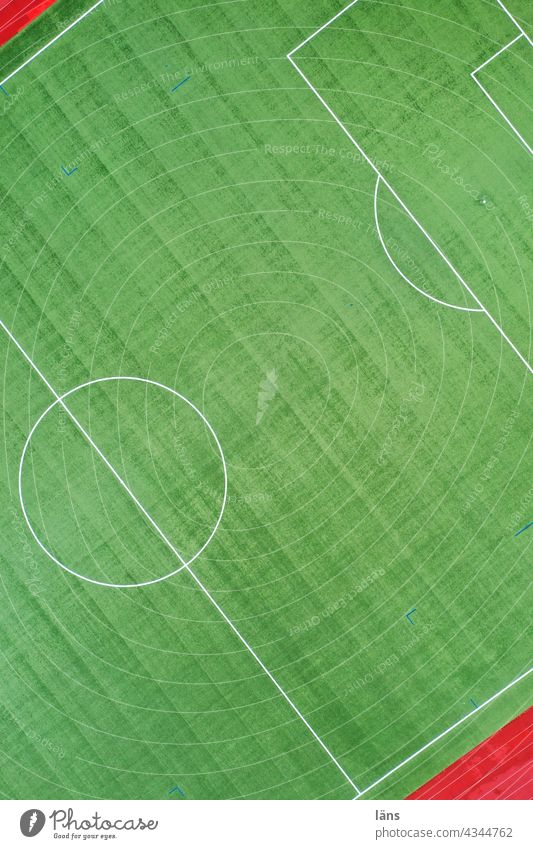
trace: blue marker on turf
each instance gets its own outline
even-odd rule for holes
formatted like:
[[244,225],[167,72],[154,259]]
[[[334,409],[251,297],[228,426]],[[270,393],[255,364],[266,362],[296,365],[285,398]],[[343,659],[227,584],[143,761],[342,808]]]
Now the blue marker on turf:
[[530,522],[527,524],[516,533],[515,534],[514,536],[516,537],[523,533],[525,531],[530,527],[533,526],[533,522]]
[[186,798],[186,796],[183,790],[178,786],[175,787],[169,791],[169,795],[170,795],[176,792],[180,792],[178,793],[184,798]]
[[189,75],[179,82],[175,87],[171,89],[171,92],[174,92],[184,84],[192,77]]

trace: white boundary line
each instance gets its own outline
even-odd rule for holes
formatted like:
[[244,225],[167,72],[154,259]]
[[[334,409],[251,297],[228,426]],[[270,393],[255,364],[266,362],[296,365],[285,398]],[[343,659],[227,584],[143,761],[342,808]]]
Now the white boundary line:
[[[126,491],[182,564],[173,574],[183,570],[187,571],[194,581],[255,660],[291,708],[353,789],[359,794],[360,790],[298,708],[228,616],[214,598],[189,565],[192,560],[187,563],[163,533],[91,438],[87,432],[63,401],[63,396],[59,396],[35,363],[3,321],[0,318],[0,326],[24,358],[46,386],[54,397],[56,401],[50,406],[60,405]],[[137,585],[127,585],[131,587],[157,583],[169,576]],[[223,508],[226,502],[227,484],[226,476]],[[22,459],[19,468],[19,488],[21,483]],[[195,409],[191,402],[183,396],[179,396]],[[79,576],[92,583],[101,582]],[[140,380],[148,382],[141,378],[125,378],[132,380]],[[114,378],[104,378],[97,382],[103,382]],[[209,425],[218,445],[218,438]],[[46,415],[47,409],[39,421]],[[28,438],[25,447],[30,443]],[[155,384],[167,388],[163,384]]]
[[502,328],[483,304],[430,235],[410,210],[383,174],[379,170],[333,110],[309,80],[293,59],[293,55],[303,46],[308,43],[327,27],[331,23],[355,5],[360,0],[353,0],[348,5],[299,45],[286,55],[297,72],[361,155],[388,189],[413,222],[417,226],[477,304],[481,310],[496,328],[503,338],[526,367],[529,373],[533,374],[533,368],[517,348]]
[[103,4],[104,0],[99,0],[94,5],[81,15],[74,21],[34,54],[24,62],[4,79],[0,82],[0,86],[2,86],[16,75],[20,71],[31,63],[40,55],[56,42],[64,35],[79,23],[101,5]]
[[527,677],[533,670],[533,668],[531,668],[505,686],[448,728],[390,770],[358,794],[354,799],[359,799],[369,791],[374,788],[415,758],[430,747],[462,724],[476,713],[491,703],[505,692]]
[[521,33],[508,43],[501,48],[473,71],[472,70],[471,75],[475,74],[485,67],[501,54],[523,37],[523,33]]

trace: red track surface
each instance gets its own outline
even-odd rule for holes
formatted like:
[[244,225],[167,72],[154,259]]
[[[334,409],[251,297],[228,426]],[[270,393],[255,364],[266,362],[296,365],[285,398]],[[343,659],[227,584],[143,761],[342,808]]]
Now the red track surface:
[[4,44],[26,26],[52,4],[56,0],[0,0],[0,45]]
[[533,706],[493,735],[408,797],[410,799],[458,799],[533,799]]

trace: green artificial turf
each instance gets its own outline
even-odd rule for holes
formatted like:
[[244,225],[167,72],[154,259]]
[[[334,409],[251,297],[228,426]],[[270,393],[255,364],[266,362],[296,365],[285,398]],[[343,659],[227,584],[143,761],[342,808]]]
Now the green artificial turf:
[[[82,387],[64,399],[69,411],[121,478],[120,482],[7,335],[0,334],[2,373],[1,672],[2,796],[20,798],[164,798],[178,784],[189,798],[351,798],[369,786],[368,798],[402,798],[528,706],[532,687],[527,677],[397,770],[403,761],[529,669],[530,560],[533,529],[514,536],[532,517],[530,375],[519,357],[382,181],[291,65],[286,54],[341,9],[335,0],[233,0],[211,4],[108,1],[5,84],[1,116],[0,316],[58,396],[101,378],[138,377],[155,383],[112,380]],[[495,2],[360,2],[295,54],[295,61],[524,357],[530,356],[533,187],[528,153],[469,75],[518,32]],[[85,10],[78,1],[61,0],[0,52],[3,78]],[[526,103],[532,64],[525,39],[489,66],[503,109]],[[39,546],[26,526],[19,499],[19,462],[32,427],[51,404],[29,442],[20,480],[25,510],[40,543],[69,570],[107,584],[137,584],[178,573],[150,586],[119,588],[90,583],[61,569]],[[380,244],[374,213],[375,199],[382,238],[399,272],[446,307],[415,290],[392,265]],[[229,486],[222,522],[206,548],[224,502],[224,462]],[[221,457],[203,414],[220,440]],[[285,697],[256,660],[259,656]]]

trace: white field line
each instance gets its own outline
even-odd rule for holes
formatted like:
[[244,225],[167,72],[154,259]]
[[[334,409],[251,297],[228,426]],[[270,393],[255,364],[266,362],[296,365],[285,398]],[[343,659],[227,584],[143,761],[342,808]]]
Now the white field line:
[[288,695],[274,677],[241,633],[209,592],[205,586],[190,567],[186,564],[185,569],[204,593],[234,633],[254,658],[264,672],[272,682],[283,697],[304,724],[350,785],[360,794],[361,792],[333,754],[302,714]]
[[[510,14],[509,16],[520,30],[519,35],[491,56],[470,74],[471,77],[511,129],[525,147],[530,154],[533,154],[533,150],[511,121],[487,90],[477,78],[476,74],[483,69],[504,52],[522,38],[526,37],[531,45],[531,41]],[[503,9],[509,14],[501,2],[500,4]]]
[[481,312],[480,308],[458,306],[458,305],[449,303],[439,299],[431,295],[427,292],[419,287],[406,275],[402,271],[395,262],[390,253],[383,238],[379,221],[378,204],[379,186],[382,179],[378,176],[376,180],[374,195],[374,213],[375,225],[382,248],[390,263],[401,277],[413,288],[422,295],[432,301],[448,308],[468,312]]
[[59,404],[82,434],[116,479],[127,493],[167,546],[182,564],[181,568],[185,568],[186,562],[179,552],[139,501],[126,483],[105,456],[82,425],[64,402],[27,352],[23,348],[4,322],[0,318],[0,326],[25,359],[49,390]]
[[332,24],[336,20],[358,2],[358,0],[352,0],[349,4],[343,8],[335,15],[303,41],[289,53],[287,58],[289,58],[317,36],[320,33]]
[[500,696],[528,676],[533,671],[532,667],[490,697],[459,720],[408,757],[358,794],[355,799],[360,798],[385,780],[415,758],[419,755],[462,724],[476,713],[491,703]]
[[524,37],[528,40],[529,44],[533,46],[532,40],[509,11],[501,0],[497,0],[498,4],[511,20]]
[[[377,175],[395,198],[400,205],[441,257],[490,321],[526,367],[529,372],[533,374],[533,368],[517,348],[502,328],[483,304],[475,293],[456,269],[453,264],[410,210],[386,178],[380,171],[329,105],[298,66],[293,58],[294,50],[286,56],[295,69],[310,89]],[[307,43],[325,28],[323,27],[311,35],[302,45]],[[341,14],[356,4],[359,0],[354,0],[343,10]],[[333,20],[337,19],[341,15],[337,15]]]
[[[294,712],[306,727],[343,776],[358,794],[360,790],[293,702],[247,641],[187,563],[147,512],[89,435],[52,386],[3,321],[0,318],[0,326],[31,367],[36,373],[88,442],[130,496],[139,509],[146,517],[170,549],[183,565],[178,571],[186,570],[190,575],[234,633],[259,665]],[[100,583],[95,581],[91,583]]]
[[520,34],[507,44],[491,56],[471,73],[471,76],[475,74],[490,63],[496,58],[504,52],[524,36],[521,32]]
[[475,72],[471,72],[471,76],[478,86],[491,103],[528,151],[529,154],[533,154],[533,150],[511,121],[498,105],[494,99],[487,90],[476,77]]
[[103,0],[99,0],[94,5],[81,15],[74,21],[34,54],[24,62],[4,79],[0,82],[0,86],[2,86],[16,75],[20,71],[27,66],[63,36],[89,15],[105,1]]

